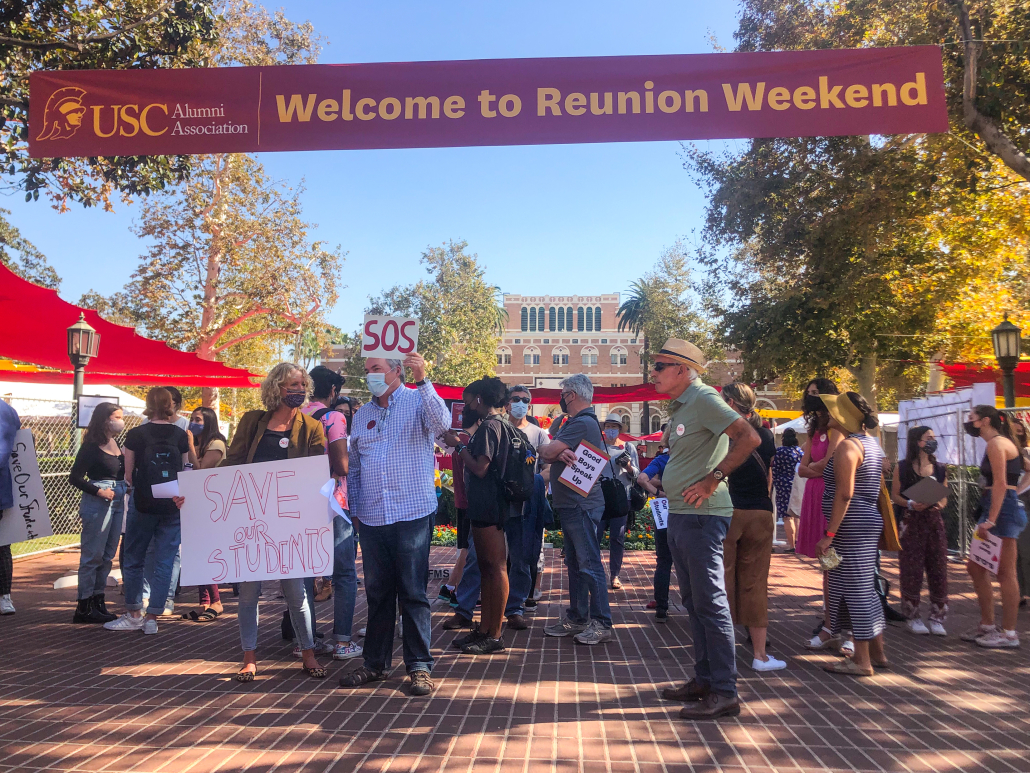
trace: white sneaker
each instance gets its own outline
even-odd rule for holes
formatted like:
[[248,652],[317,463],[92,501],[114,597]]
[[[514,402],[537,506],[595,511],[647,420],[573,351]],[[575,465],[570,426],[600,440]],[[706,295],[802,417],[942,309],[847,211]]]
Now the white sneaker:
[[366,629],[367,628],[363,627],[356,632],[356,635],[361,637],[365,637],[366,633]]
[[931,621],[929,627],[930,633],[936,636],[944,637],[948,634],[945,629],[941,623],[936,621]]
[[787,663],[772,656],[767,654],[767,660],[763,661],[758,658],[754,658],[751,668],[756,672],[779,671],[787,668]]
[[363,648],[352,641],[346,642],[337,642],[333,654],[333,660],[346,660],[362,656],[363,652]]
[[999,629],[975,639],[976,645],[986,648],[1020,648],[1020,641],[1018,635],[1011,636]]
[[158,625],[156,619],[145,618],[145,621],[142,627],[143,633],[147,635],[158,634]]
[[534,601],[539,601],[542,597],[542,590],[539,588],[535,588],[534,592],[532,597]]
[[929,635],[930,631],[919,617],[909,620],[906,624],[906,630],[910,633],[917,635]]
[[0,596],[0,615],[13,615],[16,611],[12,600],[10,594]]
[[127,612],[115,620],[105,623],[103,628],[113,631],[138,631],[142,629],[144,625],[145,616],[134,617]]

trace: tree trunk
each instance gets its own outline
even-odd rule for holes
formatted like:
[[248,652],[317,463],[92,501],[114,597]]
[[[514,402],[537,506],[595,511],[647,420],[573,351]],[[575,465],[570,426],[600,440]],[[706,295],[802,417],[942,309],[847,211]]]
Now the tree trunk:
[[849,366],[848,370],[856,380],[858,393],[865,398],[874,411],[878,410],[877,403],[876,379],[878,359],[877,354],[874,353],[861,357],[857,366]]

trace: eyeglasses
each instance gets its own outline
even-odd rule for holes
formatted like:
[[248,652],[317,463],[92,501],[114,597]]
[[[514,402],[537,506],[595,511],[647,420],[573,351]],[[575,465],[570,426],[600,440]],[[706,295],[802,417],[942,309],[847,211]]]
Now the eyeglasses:
[[510,402],[515,403],[520,402],[528,405],[532,402],[530,397],[512,397]]
[[652,366],[652,370],[659,373],[663,372],[666,368],[671,367],[677,366],[677,363],[659,362],[655,362]]
[[577,393],[570,391],[567,392],[561,392],[560,397],[563,399],[567,400],[572,397]]

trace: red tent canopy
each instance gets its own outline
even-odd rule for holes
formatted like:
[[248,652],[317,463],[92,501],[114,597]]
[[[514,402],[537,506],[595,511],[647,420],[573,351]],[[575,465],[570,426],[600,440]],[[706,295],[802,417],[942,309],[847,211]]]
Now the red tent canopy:
[[[942,363],[940,367],[948,377],[952,379],[956,388],[968,387],[975,383],[995,382],[997,386],[999,395],[1003,387],[1001,370],[997,368],[963,363],[947,364]],[[1030,362],[1022,362],[1017,365],[1014,373],[1015,395],[1019,397],[1030,397]]]
[[[606,404],[626,402],[660,401],[668,399],[666,395],[661,395],[656,392],[653,384],[648,383],[619,387],[595,387],[593,402],[599,404]],[[561,389],[532,388],[533,403],[538,404],[558,404],[560,400]],[[436,391],[444,400],[460,400],[464,387],[434,384]],[[413,383],[407,385],[413,388]]]
[[27,281],[0,263],[0,356],[57,370],[57,373],[0,371],[0,380],[46,383],[68,383],[73,373],[67,354],[67,328],[78,320],[80,313],[100,335],[99,354],[88,363],[85,372],[85,383],[121,385],[149,385],[172,384],[183,386],[233,387],[254,387],[251,378],[261,378],[241,369],[231,368],[219,362],[203,360],[195,354],[174,349],[164,343],[138,335],[133,328],[117,325],[107,321],[94,311],[82,309],[61,299],[55,290],[44,288]]

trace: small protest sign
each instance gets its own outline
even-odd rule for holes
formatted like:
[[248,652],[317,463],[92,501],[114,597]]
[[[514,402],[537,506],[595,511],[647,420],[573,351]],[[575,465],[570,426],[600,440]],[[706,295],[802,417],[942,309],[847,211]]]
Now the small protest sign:
[[462,425],[463,415],[465,404],[461,401],[455,401],[451,407],[451,429],[458,430],[463,429]]
[[656,529],[666,529],[668,525],[669,501],[667,498],[656,498],[651,499],[651,507]]
[[0,545],[8,545],[32,539],[51,536],[53,532],[31,430],[21,428],[16,434],[9,464],[13,487],[14,503],[12,507],[3,511],[0,521]]
[[365,358],[379,358],[402,359],[407,355],[417,350],[419,324],[418,319],[387,316],[365,315],[363,328],[361,356]]
[[333,530],[326,497],[319,491],[330,478],[328,458],[320,456],[180,472],[178,476],[179,493],[186,499],[180,513],[182,539],[181,582],[185,585],[193,585],[320,576],[331,570],[333,563]]
[[589,494],[609,459],[607,454],[586,441],[582,441],[575,451],[576,457],[576,463],[567,465],[559,479],[564,484],[585,497]]
[[95,408],[102,403],[106,402],[120,405],[120,399],[116,396],[80,395],[77,400],[77,428],[87,428]]
[[975,531],[970,545],[969,554],[970,560],[986,569],[991,573],[996,575],[998,571],[1002,546],[1001,538],[989,533],[986,539],[981,538]]

